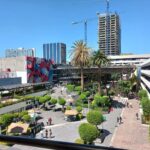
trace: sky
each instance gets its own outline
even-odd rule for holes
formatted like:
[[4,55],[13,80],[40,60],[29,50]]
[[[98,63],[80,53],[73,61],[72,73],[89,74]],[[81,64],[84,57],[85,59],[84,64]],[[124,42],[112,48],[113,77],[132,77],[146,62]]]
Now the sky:
[[[106,11],[106,0],[0,0],[0,57],[5,57],[5,49],[12,48],[17,48],[21,47],[28,48],[36,48],[36,54],[39,58],[43,56],[43,43],[60,42],[67,44],[67,59],[69,59],[69,55],[73,44],[75,41],[84,39],[84,25],[83,23],[72,25],[72,21],[81,21],[89,18],[88,24],[87,35],[88,46],[95,50],[99,49],[98,48],[98,22],[96,12],[103,13]],[[130,53],[139,54],[150,53],[150,10],[149,8],[150,4],[150,0],[110,0],[110,12],[116,12],[120,15],[121,25],[121,49],[122,53]],[[89,20],[94,17],[96,19]]]

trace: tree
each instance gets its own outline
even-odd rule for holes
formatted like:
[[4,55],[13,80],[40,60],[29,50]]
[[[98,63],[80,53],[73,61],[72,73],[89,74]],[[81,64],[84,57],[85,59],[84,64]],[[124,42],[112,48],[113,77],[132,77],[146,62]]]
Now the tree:
[[98,93],[101,94],[101,80],[102,70],[101,72],[102,65],[104,65],[108,63],[109,63],[110,60],[101,52],[100,51],[99,49],[98,51],[94,52],[93,57],[93,65],[97,66],[98,68]]
[[131,90],[131,85],[130,81],[125,81],[121,80],[118,82],[119,88],[120,90],[123,95],[128,96],[128,95]]
[[91,124],[87,123],[82,123],[79,127],[79,133],[81,138],[84,142],[86,144],[92,144],[95,139],[99,136],[99,132],[96,127]]
[[80,41],[76,41],[72,47],[73,49],[72,54],[71,52],[72,59],[71,61],[73,65],[78,66],[80,67],[81,73],[81,89],[83,92],[84,86],[84,73],[83,71],[84,67],[88,65],[90,57],[90,49],[91,48],[87,47],[86,43],[84,43],[81,39]]
[[87,117],[87,121],[92,124],[96,126],[102,123],[103,121],[103,116],[100,111],[96,111],[92,110],[93,111],[88,112]]
[[30,115],[27,114],[22,117],[22,118],[24,122],[30,122],[31,120],[31,119]]
[[66,100],[62,98],[59,98],[58,102],[62,107],[63,112],[64,110],[64,105],[66,104]]

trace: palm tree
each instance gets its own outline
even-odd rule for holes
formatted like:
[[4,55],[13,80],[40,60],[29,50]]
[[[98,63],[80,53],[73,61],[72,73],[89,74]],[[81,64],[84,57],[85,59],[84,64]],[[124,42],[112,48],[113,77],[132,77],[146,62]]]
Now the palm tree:
[[80,67],[81,71],[81,89],[83,92],[84,86],[84,77],[83,68],[88,65],[90,57],[90,49],[91,48],[87,47],[86,43],[85,43],[81,40],[77,41],[76,41],[72,47],[73,49],[72,54],[71,52],[72,59],[71,61],[73,65],[78,66]]
[[100,51],[99,49],[98,51],[94,52],[93,57],[93,65],[96,65],[98,68],[98,93],[101,94],[101,69],[102,65],[103,65],[107,64],[110,60],[101,52]]

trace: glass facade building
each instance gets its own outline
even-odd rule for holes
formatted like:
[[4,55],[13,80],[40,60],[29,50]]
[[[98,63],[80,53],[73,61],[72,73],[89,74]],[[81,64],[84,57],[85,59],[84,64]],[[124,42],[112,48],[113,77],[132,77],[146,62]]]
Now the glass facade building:
[[26,49],[22,48],[17,48],[19,49],[7,49],[5,50],[5,54],[6,58],[11,57],[25,56],[35,57],[35,48]]
[[49,43],[47,44],[43,44],[43,58],[47,59],[48,60],[50,59],[54,61],[55,64],[66,64],[66,44],[62,43]]

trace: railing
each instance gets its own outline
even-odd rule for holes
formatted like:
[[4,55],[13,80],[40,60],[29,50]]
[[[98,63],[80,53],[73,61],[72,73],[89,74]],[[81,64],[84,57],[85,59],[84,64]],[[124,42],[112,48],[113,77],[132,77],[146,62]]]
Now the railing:
[[0,141],[7,142],[9,143],[22,145],[38,147],[43,148],[53,149],[60,150],[118,150],[116,149],[121,150],[126,150],[124,149],[109,147],[100,146],[88,145],[78,144],[65,142],[55,141],[49,140],[37,139],[21,137],[0,135]]

